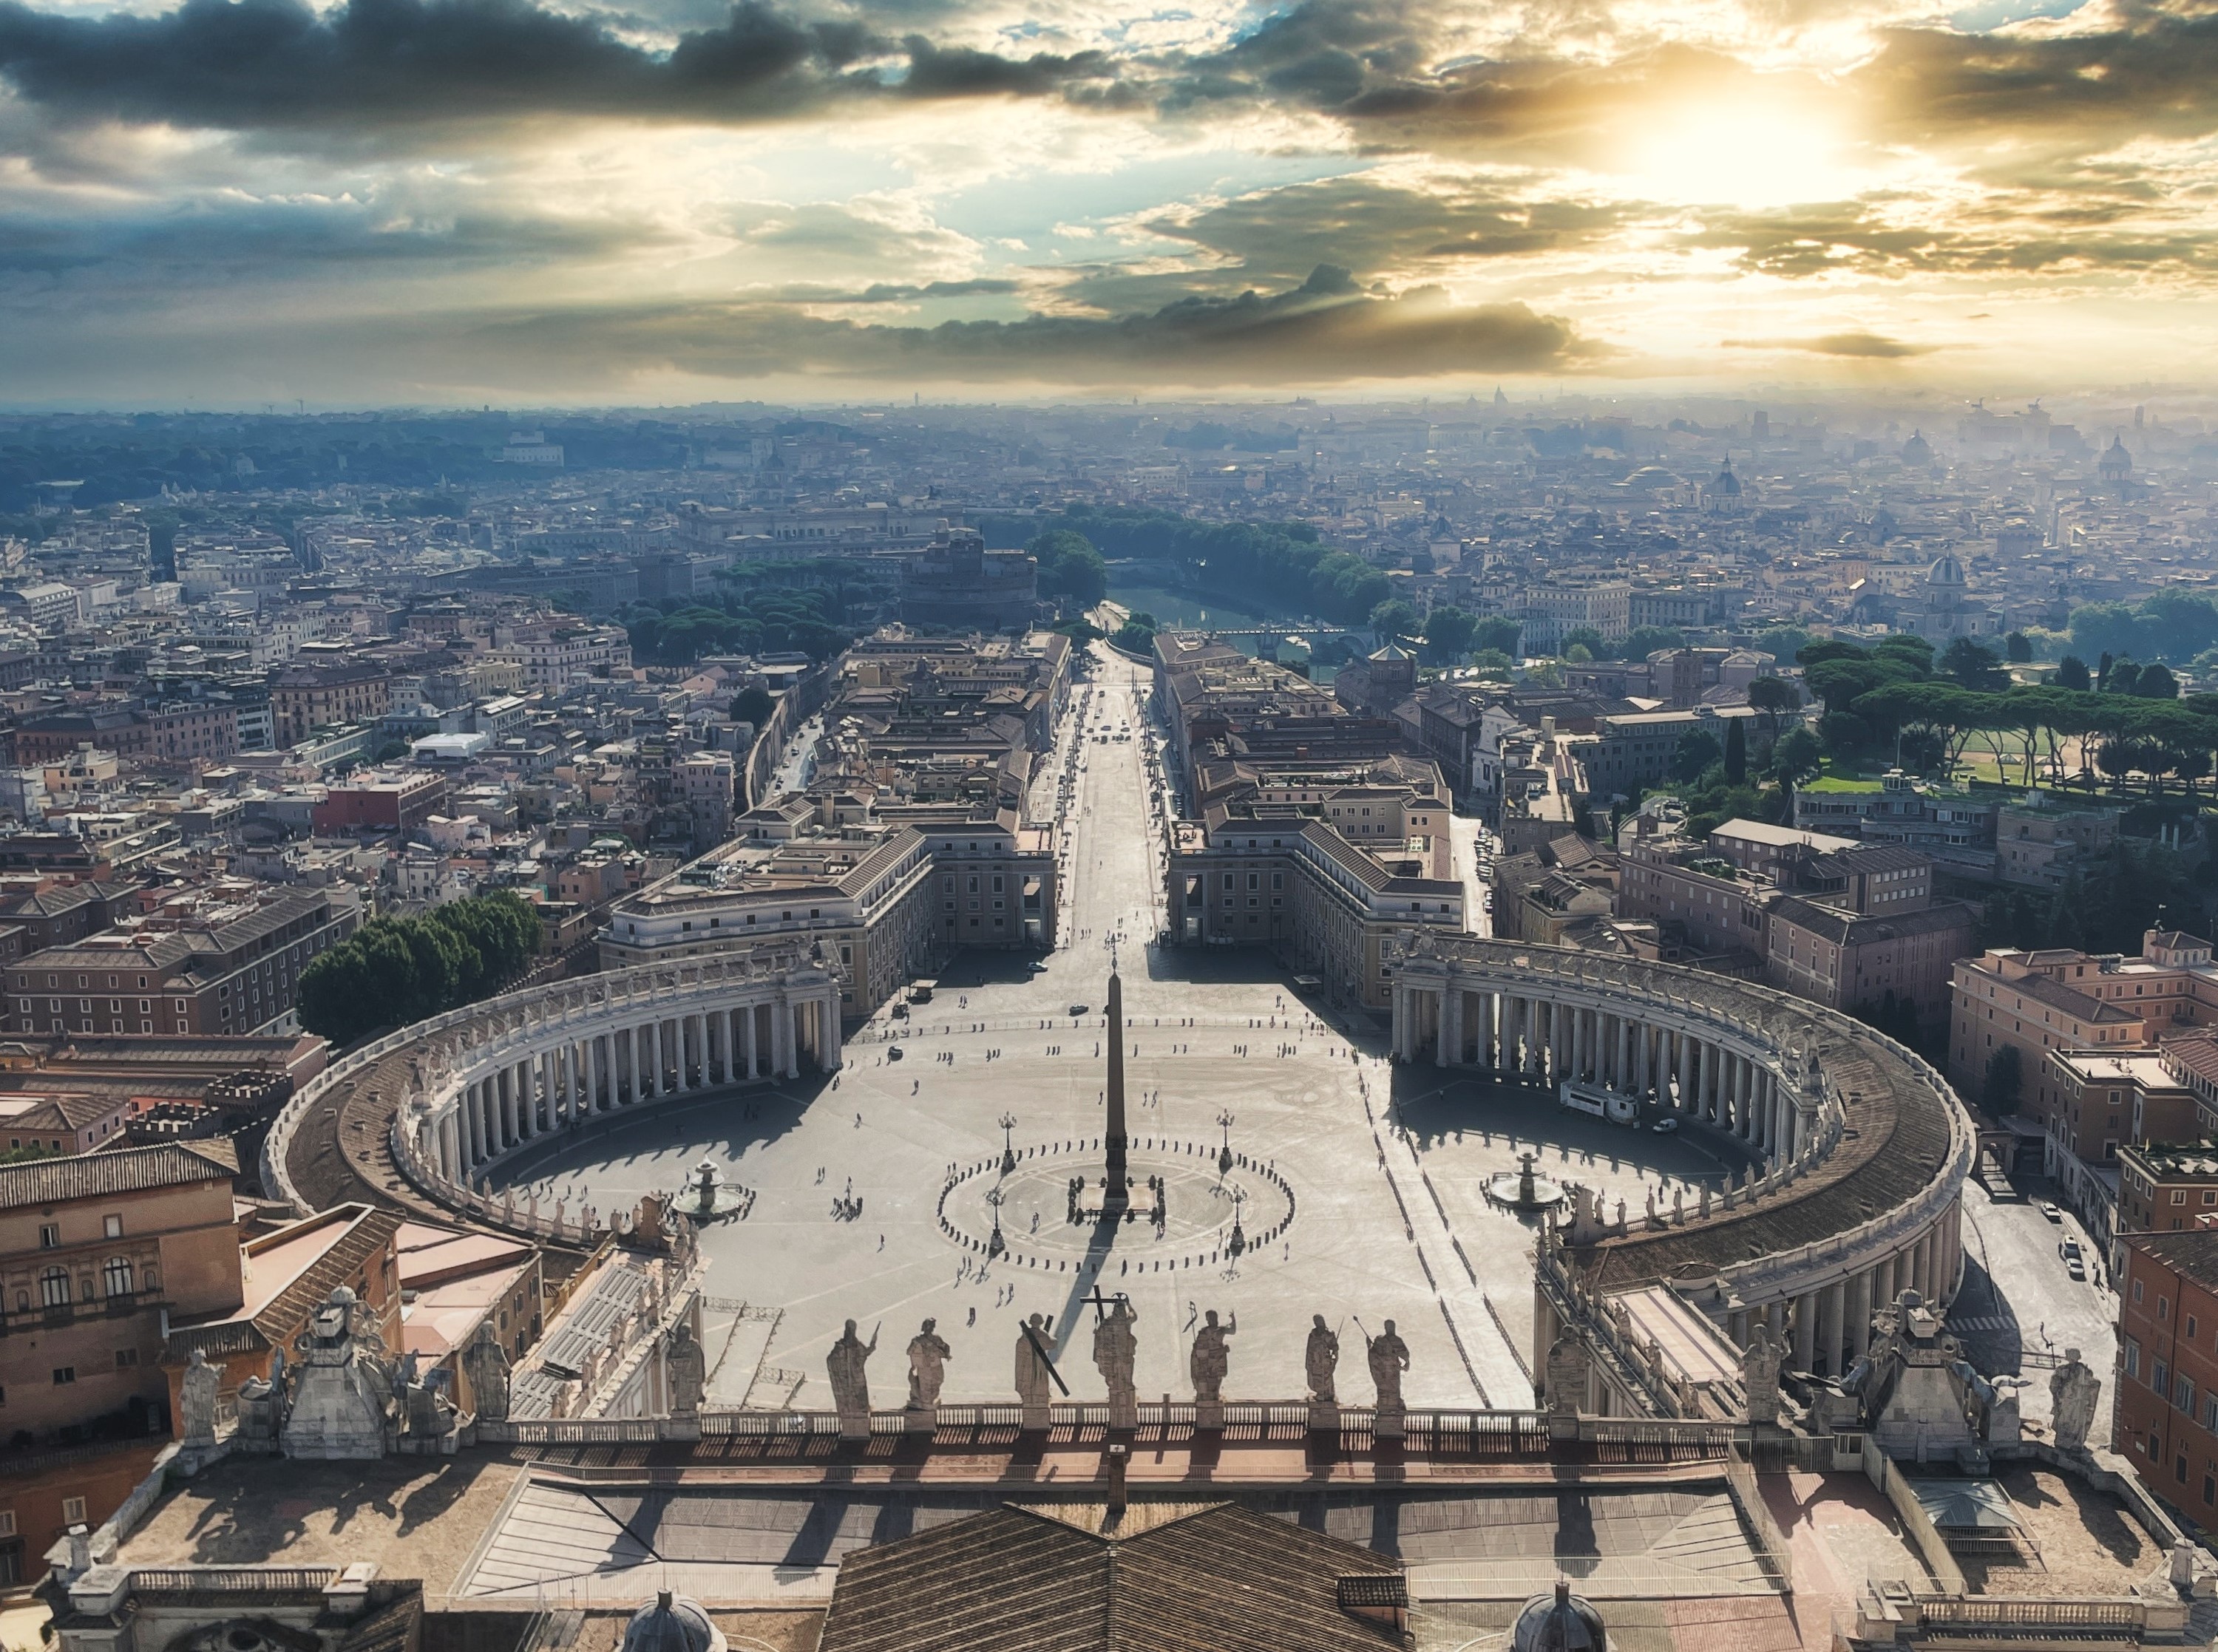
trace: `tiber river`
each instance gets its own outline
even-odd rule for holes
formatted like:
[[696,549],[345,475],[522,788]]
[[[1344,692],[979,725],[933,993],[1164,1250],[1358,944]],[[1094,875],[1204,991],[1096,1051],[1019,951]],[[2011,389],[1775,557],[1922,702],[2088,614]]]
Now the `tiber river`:
[[[1109,569],[1109,597],[1131,610],[1149,612],[1164,626],[1206,629],[1221,627],[1245,630],[1270,626],[1273,620],[1291,623],[1301,617],[1259,604],[1231,602],[1218,597],[1190,591],[1174,591],[1155,584],[1133,583],[1119,579],[1119,569],[1112,563]],[[1270,638],[1242,636],[1229,640],[1252,655]],[[1337,670],[1334,665],[1320,664],[1312,667],[1313,680],[1329,683]],[[1297,655],[1284,652],[1279,657],[1290,664]]]

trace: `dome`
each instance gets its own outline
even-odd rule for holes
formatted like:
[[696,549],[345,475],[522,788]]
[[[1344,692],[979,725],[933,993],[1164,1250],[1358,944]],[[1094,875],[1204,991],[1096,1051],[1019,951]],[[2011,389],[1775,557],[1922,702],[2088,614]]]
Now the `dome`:
[[1933,450],[1919,431],[1914,430],[1912,436],[1902,446],[1901,457],[1905,463],[1915,466],[1922,466],[1930,463]]
[[1732,468],[1729,458],[1712,486],[1714,492],[1724,495],[1738,496],[1742,491],[1741,484]]
[[1963,566],[1953,554],[1943,554],[1930,565],[1926,578],[1928,587],[1942,587],[1961,588],[1966,585],[1967,579]]
[[1607,1638],[1602,1618],[1589,1602],[1570,1593],[1568,1582],[1558,1579],[1553,1594],[1532,1597],[1520,1613],[1512,1630],[1512,1652],[1607,1652]]
[[1371,663],[1387,663],[1393,664],[1406,663],[1412,659],[1412,655],[1391,642],[1366,657]]
[[634,1613],[624,1633],[622,1652],[727,1652],[727,1643],[698,1602],[666,1591]]

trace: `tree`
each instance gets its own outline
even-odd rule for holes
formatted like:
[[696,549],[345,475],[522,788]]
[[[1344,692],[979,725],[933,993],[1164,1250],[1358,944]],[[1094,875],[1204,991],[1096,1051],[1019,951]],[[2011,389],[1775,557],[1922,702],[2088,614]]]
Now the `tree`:
[[1936,662],[1936,670],[1963,688],[1981,692],[1999,692],[2010,686],[2010,677],[1994,653],[1971,639],[1961,637],[1953,640]]
[[1408,602],[1397,598],[1379,602],[1370,610],[1369,623],[1374,635],[1382,646],[1414,634],[1417,628],[1417,617],[1415,609]]
[[1570,645],[1564,652],[1564,659],[1568,664],[1589,664],[1595,659],[1592,650],[1584,642],[1576,642]]
[[2057,687],[2084,693],[2091,688],[2091,677],[2085,661],[2076,656],[2067,654],[2060,661],[2054,680]]
[[1725,777],[1729,784],[1738,786],[1745,783],[1747,766],[1746,738],[1744,718],[1736,716],[1729,720],[1726,736],[1724,744],[1723,760]]
[[1486,648],[1477,651],[1472,657],[1472,664],[1475,669],[1485,674],[1508,674],[1513,668],[1515,663],[1508,653],[1497,648]]
[[1772,759],[1772,773],[1783,789],[1789,792],[1821,770],[1825,750],[1818,735],[1806,727],[1799,727],[1785,733],[1775,746]]
[[748,724],[759,731],[767,723],[774,709],[775,701],[766,690],[759,686],[752,686],[740,691],[730,702],[728,713],[734,721]]
[[2005,658],[2011,664],[2031,663],[2034,654],[2031,640],[2021,631],[2011,631],[2005,639]]
[[1466,610],[1452,604],[1435,607],[1425,618],[1424,638],[1428,651],[1438,663],[1450,665],[1458,662],[1470,647],[1478,627],[1478,620]]
[[2140,698],[2159,701],[2178,700],[2179,691],[2178,681],[2170,669],[2159,661],[2143,666],[2130,692]]
[[1489,616],[1478,619],[1473,635],[1473,645],[1478,650],[1496,652],[1514,660],[1519,656],[1522,622],[1507,616]]
[[311,963],[300,976],[299,1007],[302,1025],[344,1046],[381,1027],[403,1025],[499,991],[530,964],[540,947],[542,928],[535,907],[511,892],[501,891],[436,907],[420,918],[377,919]]
[[1570,652],[1573,647],[1585,647],[1588,659],[1608,657],[1610,647],[1598,629],[1589,626],[1580,626],[1564,633],[1561,640],[1559,651],[1566,659],[1571,657]]
[[1675,627],[1644,626],[1633,628],[1617,651],[1621,657],[1629,660],[1639,661],[1659,651],[1683,647],[1685,641],[1683,633]]
[[1988,1111],[1999,1117],[2017,1112],[2022,1098],[2023,1077],[2023,1058],[2017,1046],[2006,1044],[1998,1049],[1986,1063],[1980,1101]]
[[1675,749],[1671,763],[1672,778],[1683,784],[1694,784],[1711,764],[1719,763],[1724,756],[1724,750],[1717,737],[1706,729],[1697,728],[1682,734]]
[[1775,676],[1757,677],[1749,684],[1747,694],[1750,705],[1766,715],[1768,729],[1775,742],[1778,737],[1781,714],[1799,708],[1802,701],[1800,690],[1791,680]]
[[1069,529],[1054,529],[1036,537],[1025,548],[1038,563],[1038,590],[1044,597],[1063,598],[1080,609],[1090,609],[1102,601],[1107,594],[1106,565],[1093,543],[1083,534]]
[[2101,686],[2103,692],[2116,695],[2133,696],[2138,694],[2141,668],[2133,659],[2127,657],[2114,661],[2104,674]]

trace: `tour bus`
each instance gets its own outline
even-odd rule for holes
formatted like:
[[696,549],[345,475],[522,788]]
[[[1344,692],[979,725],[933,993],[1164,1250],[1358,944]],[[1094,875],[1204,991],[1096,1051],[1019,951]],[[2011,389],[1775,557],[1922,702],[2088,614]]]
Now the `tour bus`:
[[1559,1099],[1563,1106],[1616,1123],[1637,1125],[1639,1116],[1639,1104],[1637,1098],[1622,1094],[1603,1086],[1567,1079],[1560,1085]]

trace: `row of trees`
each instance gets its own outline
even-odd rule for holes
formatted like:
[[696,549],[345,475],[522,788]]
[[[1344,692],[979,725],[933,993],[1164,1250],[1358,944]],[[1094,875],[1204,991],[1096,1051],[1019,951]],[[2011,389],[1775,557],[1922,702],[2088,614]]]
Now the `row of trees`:
[[852,640],[857,628],[847,622],[848,605],[858,593],[851,585],[853,575],[833,575],[820,583],[796,585],[754,582],[710,595],[647,600],[628,604],[616,616],[628,633],[636,662],[677,666],[689,664],[708,653],[800,652],[818,661],[832,657]]
[[1069,529],[1057,529],[1035,537],[1024,548],[1038,560],[1038,591],[1042,597],[1055,600],[1063,608],[1084,610],[1098,605],[1107,595],[1106,566],[1098,549],[1082,533]]
[[1993,653],[1960,638],[1936,661],[1930,645],[1917,638],[1896,635],[1868,649],[1837,639],[1813,642],[1800,651],[1806,681],[1826,708],[1819,727],[1826,751],[1843,759],[1892,750],[1893,760],[1908,768],[1952,767],[1975,739],[1993,753],[1999,767],[2017,764],[2028,785],[2044,767],[2052,784],[2065,783],[2066,744],[2079,741],[2082,774],[2091,769],[2114,779],[2146,774],[2160,792],[2165,776],[2178,777],[2190,786],[2211,774],[2218,748],[2218,696],[2177,696],[2177,683],[2162,665],[2104,659],[2099,678],[2060,671],[2058,683],[2014,684]]
[[524,970],[539,950],[542,927],[533,906],[511,891],[499,891],[437,906],[420,917],[375,919],[309,965],[300,976],[298,1012],[303,1026],[343,1047],[381,1027],[403,1025],[495,993]]
[[1156,557],[1181,564],[1196,586],[1240,601],[1265,603],[1275,611],[1314,614],[1342,625],[1361,625],[1391,591],[1385,572],[1357,557],[1326,548],[1306,523],[1205,523],[1164,512],[1130,508],[1079,505],[1067,512],[1061,525],[1081,534],[1106,557]]

